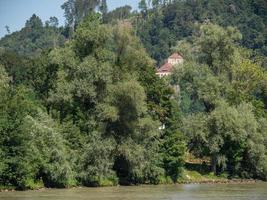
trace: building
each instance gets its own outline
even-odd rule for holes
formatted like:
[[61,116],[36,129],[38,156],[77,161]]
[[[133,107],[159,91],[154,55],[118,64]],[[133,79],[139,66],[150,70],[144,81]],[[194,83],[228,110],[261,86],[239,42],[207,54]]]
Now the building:
[[166,63],[159,68],[158,68],[156,73],[160,78],[166,76],[170,75],[172,73],[172,69],[174,65],[182,64],[184,61],[183,57],[179,54],[177,53],[172,54],[167,60]]

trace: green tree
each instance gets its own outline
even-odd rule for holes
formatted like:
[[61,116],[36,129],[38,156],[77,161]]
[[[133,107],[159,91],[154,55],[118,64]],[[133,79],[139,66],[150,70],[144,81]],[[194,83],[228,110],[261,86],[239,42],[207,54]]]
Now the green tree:
[[30,135],[29,149],[32,151],[31,155],[32,164],[34,175],[34,180],[41,180],[44,184],[45,187],[53,187],[62,188],[72,186],[76,184],[75,175],[73,171],[69,156],[70,150],[66,147],[64,138],[62,133],[58,124],[49,117],[46,113],[39,109],[34,117],[29,115],[25,118],[22,126],[24,134]]
[[0,39],[0,46],[4,49],[15,53],[21,56],[28,57],[36,57],[40,55],[42,51],[60,46],[62,46],[65,40],[65,36],[63,36],[63,28],[56,27],[57,21],[55,18],[51,18],[49,22],[44,26],[40,18],[34,14],[33,14],[30,19],[26,21],[25,25],[20,31],[14,32]]
[[[73,31],[82,20],[96,9],[96,7],[101,6],[101,0],[69,0],[65,2],[64,2],[61,7],[64,11],[65,16],[67,24],[72,30]],[[104,1],[102,5],[103,7],[104,3]]]
[[29,114],[34,114],[34,110],[35,106],[31,100],[28,92],[25,88],[21,87],[17,89],[10,88],[6,88],[1,99],[0,106],[0,130],[1,140],[0,144],[1,152],[3,156],[1,162],[4,167],[1,172],[0,177],[0,181],[2,185],[9,185],[14,186],[20,189],[26,189],[29,181],[33,180],[33,168],[30,164],[32,160],[31,159],[31,152],[29,148],[30,142],[30,135],[25,133],[22,127],[23,122],[25,117]]
[[132,11],[132,7],[128,5],[121,7],[119,7],[111,11],[106,14],[105,22],[112,23],[112,22],[116,22],[118,20],[122,20],[130,18],[130,17],[132,14],[131,9]]
[[[266,55],[266,29],[266,18],[264,14],[264,8],[266,8],[266,4],[262,0],[248,1],[240,1],[228,0],[221,2],[220,0],[208,1],[205,0],[195,1],[188,0],[184,1],[154,0],[156,1],[141,1],[141,12],[134,21],[137,27],[140,27],[138,34],[147,50],[150,55],[160,63],[166,57],[159,57],[160,53],[164,44],[171,45],[167,48],[168,52],[175,44],[175,41],[187,38],[191,38],[199,24],[206,23],[212,23],[217,24],[225,28],[229,26],[237,27],[243,35],[243,38],[237,42],[247,48],[258,50],[257,53]],[[158,32],[164,31],[169,33],[167,37],[153,34],[155,26],[159,29]],[[156,17],[159,21],[156,26],[155,20],[150,20]],[[156,43],[160,44],[158,48],[152,48]],[[159,12],[162,13],[162,17],[157,17]],[[157,25],[161,23],[161,27]],[[173,41],[169,39],[173,37]]]
[[[184,130],[189,139],[189,145],[191,146],[191,150],[197,153],[201,152],[205,155],[211,156],[213,172],[217,174],[226,171],[232,176],[236,175],[248,177],[256,177],[265,178],[266,174],[266,171],[264,172],[266,156],[265,149],[261,133],[261,127],[258,122],[253,113],[253,107],[248,104],[242,104],[236,107],[231,107],[224,102],[219,104],[215,110],[208,115],[200,115],[190,116],[184,120]],[[260,146],[257,153],[253,151],[248,153],[254,143],[254,141],[258,141]],[[262,172],[246,170],[248,166],[252,167],[254,169],[261,166]],[[256,163],[252,160],[257,159],[260,155],[262,159],[262,164]],[[248,160],[247,154],[252,157]]]
[[[157,140],[159,123],[150,116],[147,103],[154,101],[148,92],[148,80],[151,80],[150,84],[158,84],[159,80],[152,66],[153,62],[146,54],[140,43],[127,24],[121,24],[116,26],[109,31],[106,25],[101,24],[99,15],[88,16],[88,17],[77,29],[74,40],[64,48],[52,51],[50,55],[52,59],[52,64],[58,66],[58,77],[55,89],[51,92],[48,100],[53,116],[59,116],[62,125],[69,122],[79,129],[82,140],[80,151],[83,150],[77,162],[82,174],[78,175],[78,180],[82,183],[88,185],[116,184],[119,178],[120,183],[134,183],[157,182],[164,171],[157,165],[159,146]],[[104,145],[99,145],[100,141],[106,141]],[[96,145],[100,150],[94,152]],[[72,138],[68,138],[68,142],[72,143]]]
[[217,25],[210,24],[206,25],[202,25],[200,28],[200,35],[201,35],[198,39],[200,50],[200,60],[209,65],[213,72],[217,75],[226,71],[229,71],[229,67],[234,64],[236,57],[236,52],[235,41],[240,40],[242,36],[238,30],[232,27],[229,27],[225,30],[221,27]]

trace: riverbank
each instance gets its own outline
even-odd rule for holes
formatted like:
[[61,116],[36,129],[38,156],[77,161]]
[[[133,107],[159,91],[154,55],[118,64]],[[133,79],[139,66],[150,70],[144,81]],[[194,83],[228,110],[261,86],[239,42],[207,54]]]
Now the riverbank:
[[260,182],[260,180],[252,179],[231,178],[228,178],[226,173],[220,176],[217,176],[210,172],[202,173],[198,171],[185,169],[183,172],[183,175],[176,181],[180,184],[234,184],[232,183],[240,184],[253,183]]
[[0,192],[6,192],[11,191],[15,191],[15,187],[7,186],[1,186],[0,184]]
[[[240,179],[236,178],[234,179],[230,179],[222,177],[215,176],[211,174],[207,175],[202,175],[196,171],[192,171],[186,170],[184,172],[184,176],[178,179],[177,183],[173,183],[170,179],[165,179],[168,180],[163,183],[158,184],[161,185],[173,185],[178,184],[176,185],[189,184],[238,184],[250,184],[262,182],[264,181],[253,179]],[[0,186],[0,192],[6,192],[17,191],[15,187],[9,186]],[[40,187],[41,188],[29,189],[28,190],[36,191],[41,190],[49,190],[53,188],[50,188]],[[72,187],[66,188],[64,189],[83,188],[88,188],[84,186],[75,186],[77,187]],[[100,186],[103,187],[117,187],[115,186]],[[122,185],[117,185],[120,186],[124,186]],[[144,185],[148,185],[150,184],[146,184]],[[131,186],[135,186],[137,185],[133,185]],[[142,186],[142,183],[141,185],[138,186]],[[90,187],[93,188],[95,187]]]

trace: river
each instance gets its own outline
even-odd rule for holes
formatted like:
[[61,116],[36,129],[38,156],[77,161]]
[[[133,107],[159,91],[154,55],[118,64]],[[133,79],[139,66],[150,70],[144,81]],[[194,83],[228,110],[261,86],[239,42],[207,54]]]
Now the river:
[[181,185],[146,186],[127,187],[92,188],[59,189],[49,189],[38,191],[12,192],[4,192],[0,193],[0,200],[197,200],[201,199],[210,200],[267,200],[267,183],[257,183],[253,184],[221,184]]

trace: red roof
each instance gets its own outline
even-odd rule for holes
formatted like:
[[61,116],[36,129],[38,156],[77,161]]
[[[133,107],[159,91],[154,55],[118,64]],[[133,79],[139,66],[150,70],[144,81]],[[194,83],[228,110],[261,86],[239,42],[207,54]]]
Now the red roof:
[[160,67],[157,71],[157,73],[164,72],[171,72],[173,65],[169,63],[165,63],[164,65]]
[[[173,65],[171,62],[170,64],[167,60],[167,62],[158,69],[157,68],[157,73],[170,73],[172,71]],[[183,59],[183,57],[178,53],[174,53],[167,59]]]
[[183,59],[183,58],[180,54],[176,53],[174,53],[168,58],[171,59]]

